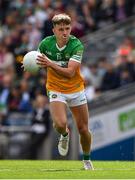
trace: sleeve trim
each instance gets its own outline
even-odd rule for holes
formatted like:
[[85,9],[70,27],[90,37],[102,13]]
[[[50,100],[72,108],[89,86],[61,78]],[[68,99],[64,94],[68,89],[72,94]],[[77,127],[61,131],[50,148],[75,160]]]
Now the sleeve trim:
[[77,62],[81,64],[81,61],[71,58],[69,60]]

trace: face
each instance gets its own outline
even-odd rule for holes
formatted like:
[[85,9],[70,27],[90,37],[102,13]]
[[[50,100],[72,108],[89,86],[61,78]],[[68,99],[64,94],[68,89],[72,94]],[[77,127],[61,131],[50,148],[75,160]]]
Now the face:
[[68,25],[62,23],[60,24],[56,24],[53,29],[53,32],[56,37],[57,40],[59,41],[63,41],[64,42],[65,40],[65,43],[68,39],[71,32],[71,25],[70,24]]

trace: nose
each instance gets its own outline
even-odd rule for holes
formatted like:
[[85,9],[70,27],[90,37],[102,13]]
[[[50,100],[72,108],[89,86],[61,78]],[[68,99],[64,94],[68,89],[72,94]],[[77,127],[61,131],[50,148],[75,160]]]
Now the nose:
[[67,34],[67,30],[64,30],[63,33],[63,35],[66,35]]

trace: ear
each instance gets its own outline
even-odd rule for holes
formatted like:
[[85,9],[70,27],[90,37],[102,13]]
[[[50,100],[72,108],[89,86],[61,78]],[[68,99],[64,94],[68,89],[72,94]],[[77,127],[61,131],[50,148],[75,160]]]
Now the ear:
[[70,29],[70,34],[72,30],[72,26]]
[[52,30],[54,34],[55,32],[54,27]]

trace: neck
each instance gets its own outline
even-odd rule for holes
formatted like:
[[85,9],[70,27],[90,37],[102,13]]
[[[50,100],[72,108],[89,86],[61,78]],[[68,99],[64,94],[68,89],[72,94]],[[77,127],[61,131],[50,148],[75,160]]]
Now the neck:
[[67,41],[60,41],[62,42],[58,41],[57,40],[57,44],[59,47],[60,48],[66,45],[67,43]]
[[61,40],[57,39],[57,44],[59,47],[60,48],[66,45],[69,39]]

